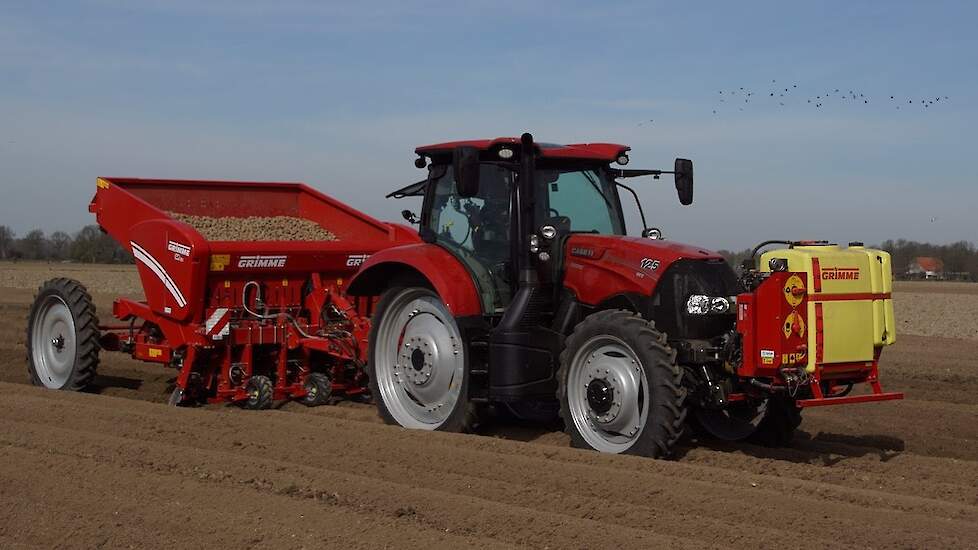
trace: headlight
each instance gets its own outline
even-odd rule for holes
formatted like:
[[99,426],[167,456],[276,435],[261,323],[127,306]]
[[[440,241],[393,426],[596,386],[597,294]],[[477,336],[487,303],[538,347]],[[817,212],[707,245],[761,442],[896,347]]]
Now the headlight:
[[557,231],[555,227],[551,225],[546,225],[541,228],[541,234],[545,239],[550,240],[556,237]]
[[498,156],[503,159],[511,159],[514,155],[514,150],[507,148],[503,148],[498,151]]
[[691,295],[686,304],[687,313],[693,315],[704,315],[708,313],[710,309],[710,297],[702,295]]
[[727,298],[721,297],[715,297],[711,299],[710,306],[710,313],[717,314],[722,314],[727,313],[731,311],[731,302]]
[[539,250],[540,241],[538,235],[532,234],[529,238],[529,251],[532,253],[537,253]]
[[714,297],[703,295],[691,295],[687,301],[686,308],[688,314],[693,315],[706,315],[710,314],[717,315],[729,313],[733,311],[733,307],[736,302],[735,298],[719,297]]

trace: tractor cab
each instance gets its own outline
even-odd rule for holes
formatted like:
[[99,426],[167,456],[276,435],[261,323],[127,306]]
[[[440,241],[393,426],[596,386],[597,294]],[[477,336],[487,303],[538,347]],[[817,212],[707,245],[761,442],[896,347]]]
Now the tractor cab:
[[607,143],[559,145],[534,142],[527,133],[521,138],[452,142],[418,147],[416,166],[428,169],[428,176],[420,182],[391,193],[388,197],[424,196],[420,219],[409,211],[404,211],[405,218],[418,224],[423,241],[440,245],[464,263],[477,282],[485,311],[500,315],[511,302],[521,284],[553,285],[560,282],[563,265],[563,244],[573,235],[625,236],[626,229],[620,194],[624,189],[633,196],[643,223],[642,237],[659,238],[659,230],[645,226],[644,212],[634,191],[616,179],[647,175],[657,178],[663,173],[676,173],[684,204],[690,204],[692,197],[692,164],[677,158],[677,171],[614,169],[611,163],[628,164],[627,146]]

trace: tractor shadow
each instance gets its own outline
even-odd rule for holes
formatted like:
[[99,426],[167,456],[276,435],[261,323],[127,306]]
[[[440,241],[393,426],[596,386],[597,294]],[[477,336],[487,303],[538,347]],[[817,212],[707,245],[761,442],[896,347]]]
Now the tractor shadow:
[[562,421],[557,417],[547,414],[536,417],[521,417],[504,408],[496,408],[483,412],[480,424],[476,431],[480,435],[508,440],[533,443],[551,444],[569,444],[568,437],[564,434]]
[[776,460],[830,467],[851,459],[874,457],[881,462],[887,462],[902,454],[906,449],[904,440],[886,435],[854,435],[825,432],[810,433],[803,430],[798,430],[791,445],[786,447],[768,447],[746,442],[729,442],[717,440],[707,436],[695,434],[685,436],[675,454],[678,460],[696,448],[704,448],[720,452],[745,454],[759,459]]
[[[905,452],[905,440],[885,435],[854,435],[819,431],[814,434],[803,430],[798,430],[791,445],[786,447],[768,447],[744,441],[734,442],[721,441],[702,433],[690,426],[678,445],[672,458],[681,460],[692,451],[704,449],[722,453],[738,453],[760,459],[786,461],[796,463],[831,467],[849,460],[867,457],[874,457],[881,462],[887,462]],[[519,418],[502,409],[487,415],[477,431],[481,435],[509,440],[542,444],[569,445],[569,438],[563,431],[563,426],[559,419],[533,419]]]
[[86,390],[87,393],[101,394],[107,390],[117,388],[131,390],[139,390],[143,385],[144,381],[140,379],[135,378],[98,374]]

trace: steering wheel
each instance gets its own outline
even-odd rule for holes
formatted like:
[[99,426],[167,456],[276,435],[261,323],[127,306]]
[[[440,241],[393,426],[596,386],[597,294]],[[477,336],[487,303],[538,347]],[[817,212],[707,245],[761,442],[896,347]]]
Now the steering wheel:
[[552,208],[548,208],[549,212],[552,216],[550,217],[560,217],[560,216],[559,212],[555,209],[551,207]]

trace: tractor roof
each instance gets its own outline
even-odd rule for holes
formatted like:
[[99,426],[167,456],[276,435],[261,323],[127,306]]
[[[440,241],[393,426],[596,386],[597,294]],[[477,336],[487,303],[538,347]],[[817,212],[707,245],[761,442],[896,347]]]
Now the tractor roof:
[[[630,149],[627,145],[608,143],[556,144],[545,143],[536,143],[540,156],[547,158],[594,160],[611,162]],[[494,139],[472,140],[458,141],[427,145],[416,148],[415,152],[420,155],[425,155],[430,157],[448,155],[457,147],[461,146],[474,147],[484,151],[499,148],[507,145],[519,147],[520,139],[516,137],[501,137]]]

